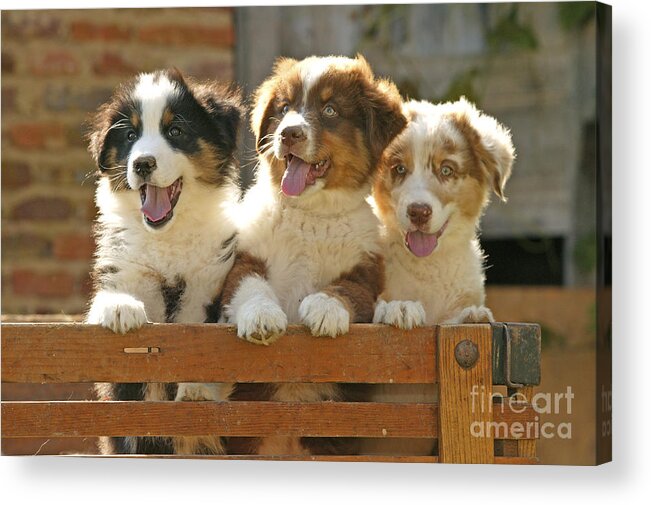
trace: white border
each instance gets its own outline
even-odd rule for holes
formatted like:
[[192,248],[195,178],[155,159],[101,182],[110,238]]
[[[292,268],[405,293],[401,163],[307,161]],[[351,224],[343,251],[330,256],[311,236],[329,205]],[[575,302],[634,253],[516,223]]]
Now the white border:
[[[34,503],[43,499],[55,504],[92,503],[135,503],[140,497],[146,503],[280,503],[356,503],[401,504],[422,499],[424,503],[558,503],[641,503],[649,497],[651,448],[646,430],[651,418],[649,394],[651,344],[647,320],[651,263],[649,251],[651,186],[649,108],[651,31],[649,24],[651,2],[612,0],[614,52],[613,140],[614,260],[614,392],[613,397],[614,463],[599,467],[529,467],[418,465],[175,461],[136,461],[43,457],[0,457],[0,490],[7,503]],[[19,3],[0,1],[1,8],[52,8],[51,2],[23,0]],[[134,1],[95,1],[91,7],[134,7]],[[135,1],[138,6],[179,6],[180,1]],[[297,2],[264,2],[238,2],[239,5],[288,4]],[[58,7],[82,8],[77,2],[57,1]],[[194,0],[187,5],[217,5],[213,2]]]

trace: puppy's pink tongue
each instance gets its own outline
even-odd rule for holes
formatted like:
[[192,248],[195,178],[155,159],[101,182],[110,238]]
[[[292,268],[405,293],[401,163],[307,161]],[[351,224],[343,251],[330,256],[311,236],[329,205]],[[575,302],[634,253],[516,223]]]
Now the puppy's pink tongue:
[[311,167],[312,166],[296,156],[292,156],[288,163],[287,167],[284,173],[281,184],[281,189],[284,194],[288,196],[298,196],[303,192],[307,183],[307,178]]
[[419,257],[427,256],[432,253],[437,246],[438,239],[437,234],[429,234],[418,231],[407,232],[406,240],[409,250],[415,255]]
[[146,189],[145,199],[141,209],[143,213],[150,221],[155,222],[159,221],[164,218],[171,210],[171,203],[168,188],[163,188],[147,184]]

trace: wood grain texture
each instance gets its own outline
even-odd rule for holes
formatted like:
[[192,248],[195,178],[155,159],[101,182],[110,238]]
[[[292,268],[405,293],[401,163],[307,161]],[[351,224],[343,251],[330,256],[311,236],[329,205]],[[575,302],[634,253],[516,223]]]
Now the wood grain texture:
[[495,450],[494,452],[495,456],[506,457],[518,457],[518,441],[514,439],[503,439],[501,440],[495,440]]
[[[283,460],[429,462],[535,464],[536,440],[516,439],[511,435],[511,425],[533,423],[536,415],[531,406],[501,409],[496,403],[491,409],[482,406],[480,397],[472,394],[475,385],[480,394],[492,391],[491,357],[492,333],[489,325],[461,325],[424,328],[405,332],[387,326],[352,325],[350,334],[336,339],[314,339],[300,326],[292,326],[279,341],[268,347],[251,345],[236,338],[234,327],[227,325],[150,325],[126,335],[118,335],[96,326],[66,323],[6,323],[2,325],[2,381],[15,383],[160,382],[291,382],[440,383],[440,404],[414,404],[323,402],[316,403],[232,402],[8,402],[2,402],[3,437],[22,439],[27,437],[162,436],[185,436],[215,434],[246,437],[287,436],[439,438],[440,457],[345,456],[271,457],[229,456],[215,459],[260,459]],[[465,338],[479,346],[479,361],[467,371],[459,366],[454,357],[455,345]],[[494,429],[477,438],[470,432],[471,423],[492,424]],[[533,390],[528,386],[517,391],[530,402]]]
[[[440,380],[439,408],[439,455],[442,463],[494,463],[494,439],[492,430],[485,430],[482,436],[474,436],[472,430],[475,423],[482,423],[478,426],[486,428],[495,415],[488,406],[491,402],[488,396],[484,396],[483,405],[481,395],[490,395],[492,388],[492,329],[490,325],[477,324],[473,325],[462,325],[462,332],[459,326],[438,326],[438,368]],[[455,346],[464,339],[472,341],[478,348],[478,360],[470,369],[463,369],[455,360]],[[473,391],[478,391],[479,395],[473,395]]]
[[[219,324],[175,325],[167,324],[149,324],[137,331],[120,336],[98,326],[78,324],[20,324],[2,324],[2,381],[30,383],[63,382],[302,382],[427,383],[436,381],[434,328],[423,328],[406,331],[383,325],[354,324],[347,335],[335,339],[311,337],[302,326],[290,326],[286,334],[270,346],[259,346],[237,339],[234,326]],[[125,353],[124,348],[159,348],[157,353]]]
[[[523,439],[516,440],[515,444],[517,444],[517,456],[527,458],[534,458],[536,455],[536,439]],[[531,402],[533,395],[533,386],[526,386],[517,390],[516,391],[525,398],[527,402]],[[522,399],[520,395],[518,398]]]
[[52,323],[75,322],[79,323],[83,322],[84,318],[83,314],[2,314],[0,317],[0,323]]
[[138,455],[112,455],[90,454],[68,454],[62,456],[71,457],[98,458],[118,458],[125,457],[131,459],[189,459],[212,460],[225,460],[244,461],[248,460],[263,461],[297,461],[320,462],[378,462],[401,463],[438,463],[440,459],[436,456],[396,456],[374,455],[204,455]]
[[535,465],[539,464],[539,459],[536,457],[494,457],[494,464],[521,465]]
[[[62,401],[44,402],[2,402],[3,437],[75,437],[149,435],[198,435],[216,433],[226,436],[255,436],[276,435],[299,436],[343,436],[437,438],[438,434],[438,406],[434,404],[359,403],[345,402],[294,403],[272,402],[129,402],[109,401],[103,402]],[[536,414],[530,407],[521,412],[495,412],[495,422],[511,424],[531,422]]]
[[[539,435],[536,430],[525,430],[520,438],[516,438],[495,440],[495,455],[506,457],[518,457],[535,458],[536,454],[536,439]],[[533,387],[526,387],[519,389],[507,388],[507,396],[499,402],[493,402],[493,410],[510,410],[519,411],[524,404],[533,412],[531,405],[532,393]],[[529,420],[532,425],[536,423],[535,418]],[[516,393],[520,393],[518,396],[512,397]]]
[[[272,456],[262,455],[159,455],[81,455],[68,454],[63,456],[68,457],[111,458],[146,459],[190,459],[213,460],[231,460],[240,461],[245,460],[268,461],[297,461],[320,462],[367,462],[390,463],[439,463],[441,459],[437,456],[395,456],[373,455],[309,455],[305,456],[285,455]],[[494,463],[514,465],[538,464],[537,458],[504,457],[495,457]]]
[[177,436],[219,434],[223,436],[310,436],[343,437],[354,436],[381,437],[437,437],[436,408],[433,404],[390,404],[334,402],[302,403],[260,402],[108,402],[6,402],[2,403],[3,436],[12,437],[50,436],[56,437],[117,436],[141,435],[146,436]]

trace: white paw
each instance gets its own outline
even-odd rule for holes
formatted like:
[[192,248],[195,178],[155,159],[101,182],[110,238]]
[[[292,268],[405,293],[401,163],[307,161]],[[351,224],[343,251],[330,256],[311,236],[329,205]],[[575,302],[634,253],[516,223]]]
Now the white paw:
[[412,328],[425,325],[426,314],[423,305],[417,301],[402,301],[400,300],[387,302],[383,300],[379,300],[375,308],[373,322],[391,325],[403,329],[412,329]]
[[454,324],[479,323],[490,323],[495,321],[494,317],[490,309],[482,305],[483,306],[470,306],[465,308],[455,317],[450,320],[449,323]]
[[288,321],[286,315],[280,306],[274,301],[265,296],[257,295],[246,301],[239,309],[233,322],[237,325],[238,337],[253,343],[267,345],[277,339],[287,328]]
[[224,399],[223,389],[221,384],[201,383],[179,383],[175,401],[220,401]]
[[299,307],[299,315],[302,321],[311,331],[314,336],[325,336],[336,337],[337,335],[347,333],[349,328],[350,315],[348,311],[341,301],[324,293],[317,293],[306,296],[302,301]]
[[115,332],[123,334],[131,330],[139,328],[147,322],[147,318],[144,303],[129,295],[120,293],[97,293],[87,317],[87,323],[92,324],[98,324]]

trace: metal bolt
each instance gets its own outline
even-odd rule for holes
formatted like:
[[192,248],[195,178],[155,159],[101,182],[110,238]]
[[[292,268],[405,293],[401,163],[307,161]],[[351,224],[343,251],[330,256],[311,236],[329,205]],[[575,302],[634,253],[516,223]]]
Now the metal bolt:
[[458,343],[455,348],[455,359],[460,366],[465,369],[470,369],[475,365],[479,357],[478,348],[476,344],[470,340],[466,339]]

